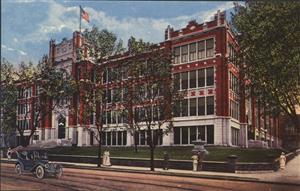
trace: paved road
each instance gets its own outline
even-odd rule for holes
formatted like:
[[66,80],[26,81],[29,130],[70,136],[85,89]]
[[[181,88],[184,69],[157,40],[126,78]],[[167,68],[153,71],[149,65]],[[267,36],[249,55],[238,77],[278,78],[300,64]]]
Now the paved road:
[[125,191],[130,190],[154,191],[159,190],[163,191],[184,190],[198,191],[225,190],[237,191],[240,190],[248,190],[285,191],[299,190],[299,187],[288,185],[280,185],[260,183],[218,180],[195,178],[167,176],[147,174],[131,173],[108,171],[92,170],[68,168],[64,168],[64,174],[61,179],[51,178],[46,178],[42,180],[36,179],[33,175],[29,174],[19,176],[14,173],[14,164],[9,164],[1,163],[1,190],[45,190],[49,191],[56,190],[99,190],[103,191],[110,190]]

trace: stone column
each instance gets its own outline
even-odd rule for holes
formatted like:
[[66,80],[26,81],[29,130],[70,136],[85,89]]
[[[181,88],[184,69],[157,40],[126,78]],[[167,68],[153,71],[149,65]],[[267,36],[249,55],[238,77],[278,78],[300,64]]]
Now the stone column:
[[77,146],[81,146],[80,147],[84,144],[82,142],[83,134],[83,128],[82,127],[78,127],[77,129],[78,133],[78,139]]
[[161,145],[165,146],[169,146],[173,144],[173,138],[174,134],[173,136],[174,133],[172,132],[168,132],[168,134],[163,134],[163,144]]
[[245,123],[241,123],[240,126],[240,140],[239,140],[242,147],[248,148],[248,135],[247,124]]
[[45,140],[50,140],[51,138],[50,130],[51,131],[49,128],[45,128]]
[[133,140],[134,136],[133,137],[129,131],[127,131],[127,145],[125,146],[132,146],[133,142],[134,144]]

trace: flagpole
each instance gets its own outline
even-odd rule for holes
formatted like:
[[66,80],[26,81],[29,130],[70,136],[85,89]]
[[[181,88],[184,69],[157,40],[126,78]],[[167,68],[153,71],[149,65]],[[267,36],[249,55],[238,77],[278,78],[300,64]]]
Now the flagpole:
[[79,16],[80,14],[79,23],[79,32],[81,35],[81,6],[80,8],[80,12]]

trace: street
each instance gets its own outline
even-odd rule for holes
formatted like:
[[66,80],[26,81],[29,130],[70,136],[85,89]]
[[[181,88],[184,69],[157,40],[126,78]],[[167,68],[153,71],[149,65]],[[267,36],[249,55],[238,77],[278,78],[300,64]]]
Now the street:
[[262,190],[275,191],[284,190],[286,191],[299,190],[299,187],[288,185],[283,185],[237,181],[217,180],[210,179],[194,178],[171,176],[158,175],[120,172],[91,170],[70,168],[64,168],[64,173],[61,179],[49,177],[40,180],[31,174],[26,174],[18,177],[14,171],[14,164],[1,163],[1,190],[81,190],[141,190],[145,191],[166,190],[201,190],[205,191],[216,190]]

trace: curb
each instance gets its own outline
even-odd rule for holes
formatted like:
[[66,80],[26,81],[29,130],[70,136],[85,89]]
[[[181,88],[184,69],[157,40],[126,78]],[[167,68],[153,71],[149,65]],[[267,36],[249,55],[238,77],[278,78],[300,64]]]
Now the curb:
[[[211,179],[220,180],[241,181],[245,182],[249,182],[264,183],[278,185],[285,185],[300,186],[300,183],[276,182],[272,181],[267,181],[261,180],[257,178],[253,178],[234,176],[230,176],[214,175],[194,174],[189,174],[177,172],[171,172],[165,171],[167,172],[157,171],[152,171],[140,169],[132,169],[112,168],[103,167],[97,168],[99,167],[84,166],[79,163],[74,163],[72,164],[63,164],[64,167],[69,168],[83,169],[92,170],[104,171],[125,172],[129,173],[150,174],[158,175],[171,176],[181,177],[198,178]],[[14,159],[10,161],[4,160],[1,159],[1,163],[7,163],[14,164],[15,160]],[[55,162],[59,163],[59,161],[52,161]]]

